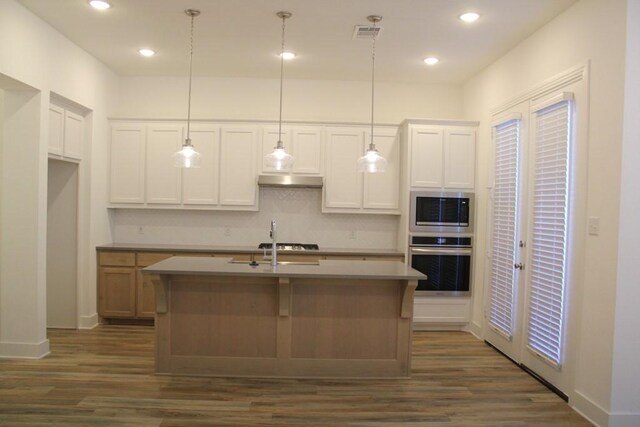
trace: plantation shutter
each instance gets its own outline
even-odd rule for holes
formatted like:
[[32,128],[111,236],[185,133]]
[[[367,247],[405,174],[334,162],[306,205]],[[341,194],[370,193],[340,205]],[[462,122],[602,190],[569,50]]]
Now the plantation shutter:
[[495,165],[495,172],[493,194],[493,213],[490,292],[489,305],[489,325],[506,338],[511,339],[513,332],[514,296],[514,264],[516,233],[516,217],[518,193],[518,165],[520,138],[520,119],[511,119],[494,126]]
[[542,105],[534,109],[536,117],[535,132],[535,162],[533,174],[532,240],[530,247],[531,251],[527,347],[557,367],[561,364],[567,237],[569,155],[571,105],[568,99],[571,94],[563,94],[562,99],[550,105]]

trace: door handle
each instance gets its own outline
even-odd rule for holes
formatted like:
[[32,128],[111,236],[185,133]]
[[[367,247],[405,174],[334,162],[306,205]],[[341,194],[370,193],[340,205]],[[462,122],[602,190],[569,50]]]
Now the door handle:
[[514,269],[524,270],[524,264],[522,263],[518,263],[514,264]]

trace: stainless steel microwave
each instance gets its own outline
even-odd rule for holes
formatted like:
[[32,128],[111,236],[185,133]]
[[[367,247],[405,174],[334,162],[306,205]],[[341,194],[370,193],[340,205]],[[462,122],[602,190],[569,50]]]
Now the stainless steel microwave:
[[474,193],[455,192],[411,191],[410,196],[410,221],[409,230],[413,232],[446,233],[473,233],[473,219]]

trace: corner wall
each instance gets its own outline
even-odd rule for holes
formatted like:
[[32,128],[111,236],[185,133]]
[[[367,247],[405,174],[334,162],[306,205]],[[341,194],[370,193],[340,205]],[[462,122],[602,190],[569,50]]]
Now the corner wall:
[[[624,85],[626,0],[615,0],[604,2],[597,0],[581,0],[468,82],[464,88],[464,110],[466,119],[480,120],[478,172],[477,218],[478,224],[476,246],[481,254],[486,252],[488,197],[488,185],[492,183],[490,118],[492,109],[564,71],[581,64],[590,63],[589,111],[588,176],[586,182],[576,183],[587,193],[587,212],[583,213],[584,217],[598,217],[601,225],[600,236],[587,236],[582,264],[584,283],[575,283],[580,293],[580,306],[575,311],[578,318],[569,322],[577,326],[569,332],[575,339],[571,352],[578,355],[573,390],[569,391],[571,404],[601,425],[606,425],[612,409],[611,400],[612,363],[614,356],[613,337],[615,326],[620,187]],[[478,257],[475,271],[476,295],[484,295],[485,260]],[[482,330],[484,302],[478,297],[474,302],[473,330]]]

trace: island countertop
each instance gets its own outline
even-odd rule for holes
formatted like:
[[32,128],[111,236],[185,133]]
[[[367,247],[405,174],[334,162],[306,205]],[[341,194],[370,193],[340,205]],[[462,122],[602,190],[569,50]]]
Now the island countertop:
[[245,261],[234,261],[230,258],[210,258],[181,256],[166,259],[143,269],[143,273],[162,275],[204,275],[268,277],[329,278],[370,279],[387,280],[420,280],[426,278],[425,275],[398,261],[363,261],[321,260],[316,263],[290,263],[284,262],[273,269],[269,263],[259,263],[255,265]]

